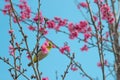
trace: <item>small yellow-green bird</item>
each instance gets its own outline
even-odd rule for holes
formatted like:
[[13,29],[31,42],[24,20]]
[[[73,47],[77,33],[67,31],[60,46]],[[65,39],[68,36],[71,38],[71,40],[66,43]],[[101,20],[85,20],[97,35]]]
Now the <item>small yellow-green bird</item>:
[[[37,55],[34,55],[34,58],[32,59],[32,62],[29,63],[28,66],[31,66],[33,63],[36,63],[36,62],[40,61],[43,59],[47,56],[51,49],[55,46],[50,41],[47,41],[42,45],[41,49],[38,51]],[[32,62],[34,62],[32,63]]]

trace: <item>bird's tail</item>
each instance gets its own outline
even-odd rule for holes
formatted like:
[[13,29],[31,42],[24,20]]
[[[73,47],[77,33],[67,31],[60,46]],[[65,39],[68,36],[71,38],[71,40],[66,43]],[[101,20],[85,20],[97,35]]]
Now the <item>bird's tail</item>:
[[29,68],[32,64],[32,62],[31,62],[28,64]]

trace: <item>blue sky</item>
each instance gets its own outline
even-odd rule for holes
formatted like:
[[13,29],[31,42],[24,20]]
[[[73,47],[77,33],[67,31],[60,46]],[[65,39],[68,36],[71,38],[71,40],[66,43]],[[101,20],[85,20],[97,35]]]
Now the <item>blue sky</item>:
[[[82,64],[83,69],[91,76],[94,78],[100,78],[97,80],[101,80],[102,79],[101,75],[101,71],[100,68],[97,67],[97,62],[99,61],[99,57],[97,52],[97,48],[90,49],[88,52],[81,52],[80,49],[81,46],[85,44],[83,43],[78,43],[78,40],[69,40],[68,36],[62,33],[60,33],[56,34],[54,30],[50,30],[48,35],[47,36],[47,37],[60,47],[64,45],[64,42],[66,42],[66,40],[71,47],[71,53],[74,52],[76,53],[76,58],[75,60],[81,64]],[[69,20],[69,22],[73,22],[76,23],[80,21],[80,20],[84,20],[84,19],[79,10],[77,9],[75,3],[74,5],[74,0],[41,0],[41,8],[42,14],[46,17],[50,19],[52,19],[56,16],[60,17],[64,19],[65,18]],[[65,69],[69,62],[69,58],[68,60],[67,57],[59,52],[60,51],[56,49],[52,49],[50,52],[50,54],[45,59],[40,62],[40,68],[39,68],[43,73],[42,77],[43,76],[44,77],[48,76],[49,78],[49,80],[55,80],[55,73],[57,70],[58,74],[59,80],[61,80],[61,76],[64,72]],[[11,58],[12,58],[9,54],[8,50],[9,42],[10,38],[8,33],[9,27],[9,25],[8,16],[5,16],[0,12],[0,34],[0,45],[1,43],[0,50],[0,56],[10,58],[10,61],[13,62]],[[0,80],[12,80],[12,79],[8,71],[9,67],[9,66],[2,61],[0,61],[0,66],[1,64],[0,71],[1,73]],[[88,80],[87,78],[83,77],[80,76],[80,71],[72,72],[74,71],[69,70],[69,74],[67,76],[65,80]],[[35,42],[34,43],[35,39],[34,33],[29,31],[26,27],[28,25],[22,24],[26,30],[24,30],[27,35],[28,33],[28,41],[30,49],[32,49]],[[28,71],[24,74],[26,74],[29,76],[33,72],[31,67],[26,66],[29,62],[30,61],[26,58],[26,54],[24,54],[22,58],[23,67],[27,69]],[[29,5],[30,5],[33,12],[36,12],[37,10],[37,0],[28,0]],[[111,60],[111,62],[113,61],[113,57],[110,53],[109,55],[106,55],[107,59]],[[2,9],[3,8],[5,3],[3,2],[5,1],[1,0],[0,3],[0,9]],[[20,39],[21,38],[19,35],[18,31],[15,32],[18,36],[16,41]],[[17,27],[17,25],[13,24],[13,27],[16,29],[14,30],[18,30]],[[115,80],[111,77],[108,77],[107,80]],[[24,78],[22,77],[18,80],[23,80]],[[42,41],[44,42],[44,38]],[[83,1],[85,0],[81,0]]]

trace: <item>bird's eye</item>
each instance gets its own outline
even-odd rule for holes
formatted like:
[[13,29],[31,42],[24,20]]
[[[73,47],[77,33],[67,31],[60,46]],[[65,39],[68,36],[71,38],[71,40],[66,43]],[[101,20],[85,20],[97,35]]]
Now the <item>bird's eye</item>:
[[49,43],[49,46],[51,46],[51,43]]

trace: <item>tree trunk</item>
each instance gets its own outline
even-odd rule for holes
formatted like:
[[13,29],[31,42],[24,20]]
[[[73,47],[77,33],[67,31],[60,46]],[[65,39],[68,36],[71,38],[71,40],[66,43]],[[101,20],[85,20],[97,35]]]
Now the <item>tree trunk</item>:
[[116,77],[117,75],[117,80],[120,80],[120,56],[118,54],[117,63],[117,74]]
[[117,80],[120,80],[120,67],[118,67],[117,74]]

